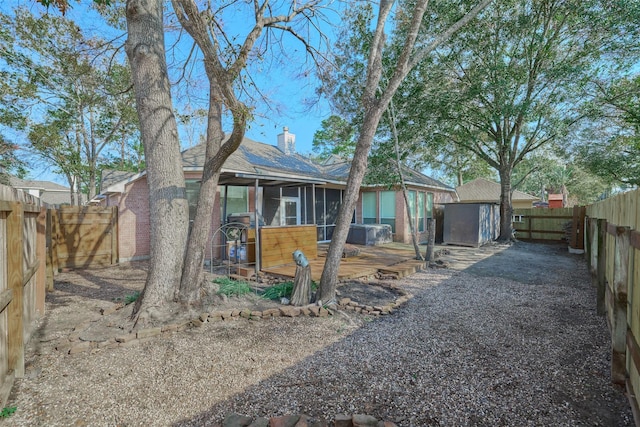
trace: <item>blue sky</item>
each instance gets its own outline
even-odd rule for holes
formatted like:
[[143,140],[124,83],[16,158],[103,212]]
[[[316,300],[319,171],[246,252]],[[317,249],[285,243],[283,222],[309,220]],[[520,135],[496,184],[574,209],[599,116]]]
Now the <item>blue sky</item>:
[[[313,74],[300,73],[300,68],[294,69],[273,63],[264,72],[253,75],[261,92],[266,95],[274,108],[270,111],[259,108],[255,111],[254,120],[249,124],[246,134],[248,138],[273,145],[277,144],[277,137],[285,126],[296,136],[297,151],[304,154],[311,153],[313,136],[320,127],[321,121],[330,114],[327,102],[322,100],[309,108],[304,101],[313,97],[317,82]],[[87,2],[76,3],[71,1],[72,9],[67,13],[68,17],[78,23],[85,33],[96,33],[105,38],[121,34],[105,28],[100,17],[93,11],[87,9]],[[28,179],[49,180],[66,185],[65,179],[52,173],[51,168],[40,162],[32,162]],[[31,0],[10,0],[0,2],[0,11],[7,13],[16,6],[24,6],[36,13],[41,13],[43,7]],[[196,135],[192,135],[191,141],[181,131],[181,142],[184,149],[194,142]],[[174,96],[174,106],[179,113],[181,109],[179,97]],[[304,50],[299,46],[291,44],[284,47],[294,50]],[[167,45],[172,44],[171,34],[167,34]],[[20,144],[22,137],[17,133],[14,137]],[[190,42],[183,46],[184,50],[190,49]],[[228,26],[236,27],[236,23],[227,23]],[[49,13],[58,14],[57,10],[50,10]]]

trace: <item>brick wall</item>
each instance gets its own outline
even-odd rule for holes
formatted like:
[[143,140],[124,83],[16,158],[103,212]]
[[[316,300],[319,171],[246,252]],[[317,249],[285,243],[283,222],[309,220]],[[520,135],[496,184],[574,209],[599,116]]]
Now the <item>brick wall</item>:
[[119,255],[120,261],[127,261],[148,258],[150,253],[149,222],[149,200],[146,176],[136,181],[126,185],[126,191],[122,195],[109,197],[107,204],[110,206],[119,205],[118,222],[118,229]]

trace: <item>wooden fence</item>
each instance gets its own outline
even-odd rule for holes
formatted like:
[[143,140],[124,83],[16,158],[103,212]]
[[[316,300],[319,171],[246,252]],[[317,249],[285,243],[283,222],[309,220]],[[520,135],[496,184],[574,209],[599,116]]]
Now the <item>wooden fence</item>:
[[0,400],[3,408],[7,400],[15,379],[24,376],[24,367],[25,346],[30,338],[36,318],[44,315],[45,285],[45,220],[46,212],[40,205],[39,200],[20,191],[0,185]]
[[67,206],[51,211],[47,221],[50,225],[52,246],[50,256],[53,271],[64,268],[86,268],[116,264],[118,260],[118,234],[117,207],[88,207]]
[[640,412],[636,398],[636,392],[640,391],[640,346],[638,342],[640,333],[640,190],[622,194],[586,207],[587,219],[586,254],[593,283],[597,288],[597,309],[599,314],[606,315],[611,334],[611,378],[613,382],[626,386],[636,425],[640,424]]
[[516,232],[516,237],[520,240],[526,240],[546,242],[559,242],[566,241],[573,249],[583,249],[584,236],[583,235],[585,215],[585,207],[576,206],[572,208],[544,208],[514,209],[513,214],[513,225]]

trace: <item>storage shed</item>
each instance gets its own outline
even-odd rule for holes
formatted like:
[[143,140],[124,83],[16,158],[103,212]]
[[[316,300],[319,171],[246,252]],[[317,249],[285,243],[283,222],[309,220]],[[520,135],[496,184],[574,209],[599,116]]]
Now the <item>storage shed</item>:
[[450,204],[445,204],[443,234],[443,243],[445,244],[478,247],[488,243],[494,240],[499,236],[500,226],[500,218],[499,205],[491,203],[452,203]]

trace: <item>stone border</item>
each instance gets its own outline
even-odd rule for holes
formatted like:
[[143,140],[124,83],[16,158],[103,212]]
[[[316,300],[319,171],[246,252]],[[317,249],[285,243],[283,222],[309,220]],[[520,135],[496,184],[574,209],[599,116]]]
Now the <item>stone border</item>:
[[352,415],[336,415],[332,424],[322,419],[315,419],[305,415],[293,415],[277,416],[268,418],[262,417],[255,418],[236,414],[228,414],[222,422],[212,425],[215,427],[327,427],[331,426],[336,427],[398,427],[395,423],[388,421],[380,421],[376,418],[372,416],[360,414]]
[[[190,328],[202,327],[205,322],[230,321],[244,319],[256,321],[276,317],[326,317],[334,315],[335,311],[339,309],[377,317],[391,314],[400,306],[413,297],[410,293],[394,285],[377,283],[374,285],[388,288],[398,292],[401,296],[391,303],[383,306],[372,306],[361,304],[348,298],[341,298],[338,302],[327,307],[311,304],[299,307],[289,305],[262,311],[256,311],[248,309],[239,309],[220,311],[216,310],[202,313],[196,318],[178,323],[165,325],[161,327],[143,329],[126,334],[121,334],[104,341],[81,340],[81,335],[91,322],[85,323],[75,328],[67,339],[62,339],[55,348],[59,351],[69,354],[76,354],[98,349],[110,349],[120,347],[130,347],[165,334],[184,331]],[[108,309],[101,310],[101,315],[108,315],[124,307],[123,303],[119,303]]]

